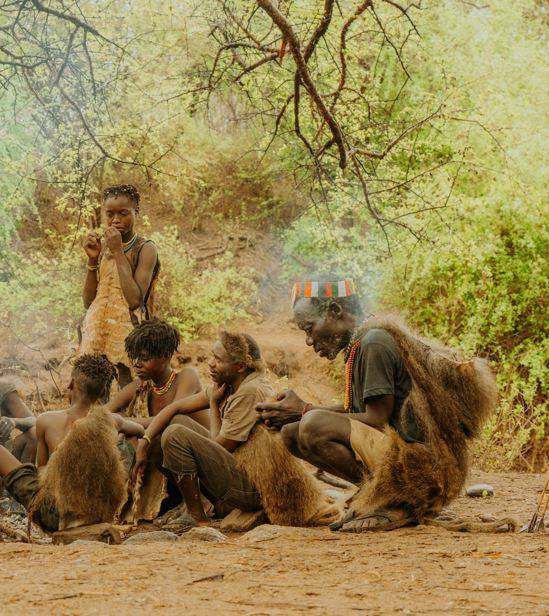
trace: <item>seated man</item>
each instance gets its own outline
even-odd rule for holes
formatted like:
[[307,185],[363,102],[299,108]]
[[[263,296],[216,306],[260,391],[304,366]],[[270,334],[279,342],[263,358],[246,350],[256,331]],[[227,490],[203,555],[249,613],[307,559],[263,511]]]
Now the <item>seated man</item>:
[[494,378],[482,361],[459,362],[455,353],[417,338],[390,320],[378,321],[372,317],[366,319],[351,281],[328,276],[297,284],[294,288],[293,309],[297,326],[306,333],[306,342],[321,356],[332,360],[343,350],[346,364],[345,403],[336,407],[318,407],[304,401],[291,391],[281,394],[275,403],[259,403],[258,408],[261,419],[270,427],[281,430],[282,438],[291,453],[323,470],[357,484],[364,482],[356,498],[362,504],[359,519],[346,523],[342,529],[352,531],[390,529],[433,513],[458,493],[465,479],[467,441],[478,433],[483,421],[494,405]]
[[[200,495],[200,489],[213,502],[219,512],[221,505],[250,511],[259,510],[261,506],[259,494],[246,475],[237,465],[233,452],[247,440],[256,422],[255,405],[273,395],[273,390],[264,375],[264,366],[257,343],[248,335],[222,332],[219,340],[214,343],[209,364],[213,383],[205,391],[181,400],[176,401],[165,408],[152,420],[138,444],[134,472],[134,480],[145,466],[151,441],[163,430],[162,440],[163,468],[171,476],[178,487],[191,515],[201,525],[208,523]],[[188,418],[188,414],[209,407],[210,427],[209,431]],[[177,414],[181,415],[177,424],[167,426]]]
[[[46,412],[39,416],[36,423],[38,442],[36,465],[29,463],[21,464],[5,447],[0,447],[0,476],[4,478],[5,488],[11,496],[28,510],[39,489],[39,470],[46,466],[51,455],[70,432],[75,423],[86,416],[91,409],[110,387],[115,374],[114,366],[104,357],[96,355],[82,355],[74,362],[69,389],[70,406],[67,410]],[[59,524],[59,517],[55,508],[50,504],[40,508],[38,521],[44,530],[51,532],[58,530]],[[130,437],[137,437],[143,434],[143,426],[116,415],[115,424],[118,431]]]
[[[191,367],[186,367],[176,373],[171,367],[171,360],[178,347],[180,339],[177,330],[164,321],[155,318],[141,323],[126,337],[125,344],[126,352],[132,363],[133,368],[138,378],[120,390],[105,407],[113,413],[120,413],[147,427],[158,413],[167,406],[176,401],[201,392],[201,386],[197,371]],[[191,417],[205,427],[209,427],[207,411],[196,411]]]
[[[33,462],[36,456],[37,439],[35,426],[36,418],[18,394],[16,381],[12,378],[4,377],[0,379],[0,444],[4,445],[17,459],[23,462]],[[12,432],[17,428],[21,433],[12,438]]]

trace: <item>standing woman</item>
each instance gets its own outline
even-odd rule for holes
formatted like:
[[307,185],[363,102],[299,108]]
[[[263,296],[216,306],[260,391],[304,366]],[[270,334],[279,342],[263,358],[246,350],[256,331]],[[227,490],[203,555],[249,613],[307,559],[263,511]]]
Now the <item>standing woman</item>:
[[125,351],[124,342],[126,337],[138,323],[153,316],[154,290],[160,267],[157,250],[153,242],[138,235],[134,229],[139,210],[139,193],[133,185],[115,185],[105,189],[103,193],[103,211],[106,227],[102,238],[94,231],[83,240],[83,248],[88,258],[87,271],[83,293],[84,306],[87,310],[82,327],[82,338],[79,354],[104,354],[117,367],[119,388],[132,381],[129,359]]

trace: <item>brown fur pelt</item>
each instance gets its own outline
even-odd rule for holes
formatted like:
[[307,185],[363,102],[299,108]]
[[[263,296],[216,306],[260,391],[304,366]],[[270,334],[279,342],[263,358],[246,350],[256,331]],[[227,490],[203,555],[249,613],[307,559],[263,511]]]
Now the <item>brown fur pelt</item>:
[[50,457],[43,476],[40,489],[32,504],[32,511],[38,511],[44,499],[48,497],[53,499],[59,514],[61,528],[65,522],[83,525],[113,521],[117,512],[127,495],[127,477],[117,445],[117,432],[111,414],[100,408],[93,408],[87,416],[75,422],[70,431]]
[[270,431],[261,425],[256,425],[247,442],[240,446],[234,454],[239,468],[245,472],[260,494],[262,505],[271,523],[286,526],[317,526],[331,523],[339,517],[340,512],[337,506],[327,497],[318,481],[304,469],[300,461],[291,455],[284,445],[279,434]]
[[458,353],[433,342],[423,340],[411,333],[395,318],[369,319],[363,332],[376,328],[383,328],[392,335],[405,366],[412,380],[412,388],[402,407],[402,418],[412,415],[425,434],[425,443],[406,443],[394,428],[385,429],[391,442],[384,460],[364,483],[352,501],[351,508],[359,516],[384,508],[403,507],[420,521],[434,515],[461,491],[468,471],[468,442],[478,435],[485,421],[494,409],[497,401],[497,391],[495,379],[486,361],[476,358],[465,362]]

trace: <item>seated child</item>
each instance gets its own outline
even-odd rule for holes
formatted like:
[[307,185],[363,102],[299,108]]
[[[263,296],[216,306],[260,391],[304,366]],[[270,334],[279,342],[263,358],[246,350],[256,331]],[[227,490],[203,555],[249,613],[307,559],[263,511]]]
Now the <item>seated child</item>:
[[[113,413],[121,413],[146,427],[159,412],[169,404],[201,391],[201,386],[197,370],[191,367],[186,367],[176,373],[171,367],[171,360],[178,347],[180,338],[176,329],[164,321],[155,318],[138,325],[126,338],[125,347],[133,368],[138,378],[118,392],[105,407]],[[190,417],[207,428],[209,427],[207,411],[195,411]]]
[[[197,371],[191,367],[186,367],[176,373],[171,367],[171,360],[179,345],[179,335],[177,330],[164,321],[154,318],[138,325],[126,338],[125,347],[133,368],[138,378],[115,395],[105,408],[116,414],[122,414],[147,427],[155,416],[167,406],[202,391]],[[144,474],[139,506],[132,514],[143,520],[152,520],[160,513],[163,501],[168,495],[168,487],[165,476],[161,471],[161,455],[159,438],[155,443]],[[189,415],[191,421],[198,426],[209,427],[207,404]],[[124,519],[130,520],[130,502],[124,509]],[[176,489],[170,500],[178,500]],[[186,418],[175,417],[175,423]]]
[[[32,502],[40,489],[39,471],[45,468],[52,454],[70,433],[78,421],[86,417],[93,406],[110,386],[115,374],[114,366],[104,357],[95,355],[82,355],[74,362],[69,389],[70,406],[67,410],[46,412],[39,416],[36,423],[38,442],[36,465],[29,463],[22,464],[5,448],[0,446],[0,476],[4,478],[5,488],[11,496],[28,510],[32,507]],[[46,532],[54,532],[60,528],[59,514],[52,500],[44,502],[37,513],[36,521]],[[122,417],[115,417],[114,428],[129,437],[142,436],[143,427]]]

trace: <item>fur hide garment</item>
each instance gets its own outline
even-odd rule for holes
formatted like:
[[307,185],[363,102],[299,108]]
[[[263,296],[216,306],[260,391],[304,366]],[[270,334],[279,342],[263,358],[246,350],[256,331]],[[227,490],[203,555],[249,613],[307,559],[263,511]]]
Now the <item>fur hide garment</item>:
[[341,513],[339,509],[324,492],[320,483],[305,470],[301,462],[289,453],[284,445],[278,432],[273,432],[258,424],[254,428],[247,442],[240,446],[234,454],[239,468],[244,471],[259,492],[264,510],[271,523],[286,526],[317,526],[329,524],[337,519]]
[[70,526],[78,526],[113,521],[127,494],[127,477],[117,445],[117,431],[110,413],[101,408],[93,408],[87,416],[76,421],[68,434],[51,455],[42,477],[40,489],[32,504],[32,511],[38,511],[44,499],[49,498],[54,501],[59,514],[61,530]]
[[386,457],[359,489],[351,504],[351,509],[357,517],[379,510],[396,507],[405,509],[420,521],[431,517],[460,493],[468,473],[468,442],[479,434],[484,423],[497,404],[496,382],[487,362],[477,357],[465,362],[457,353],[434,342],[421,339],[407,330],[403,324],[392,318],[368,320],[363,333],[375,328],[383,328],[392,335],[405,366],[412,380],[412,388],[401,409],[402,419],[412,415],[425,435],[425,443],[406,443],[394,428],[387,428],[386,433],[391,441]]

